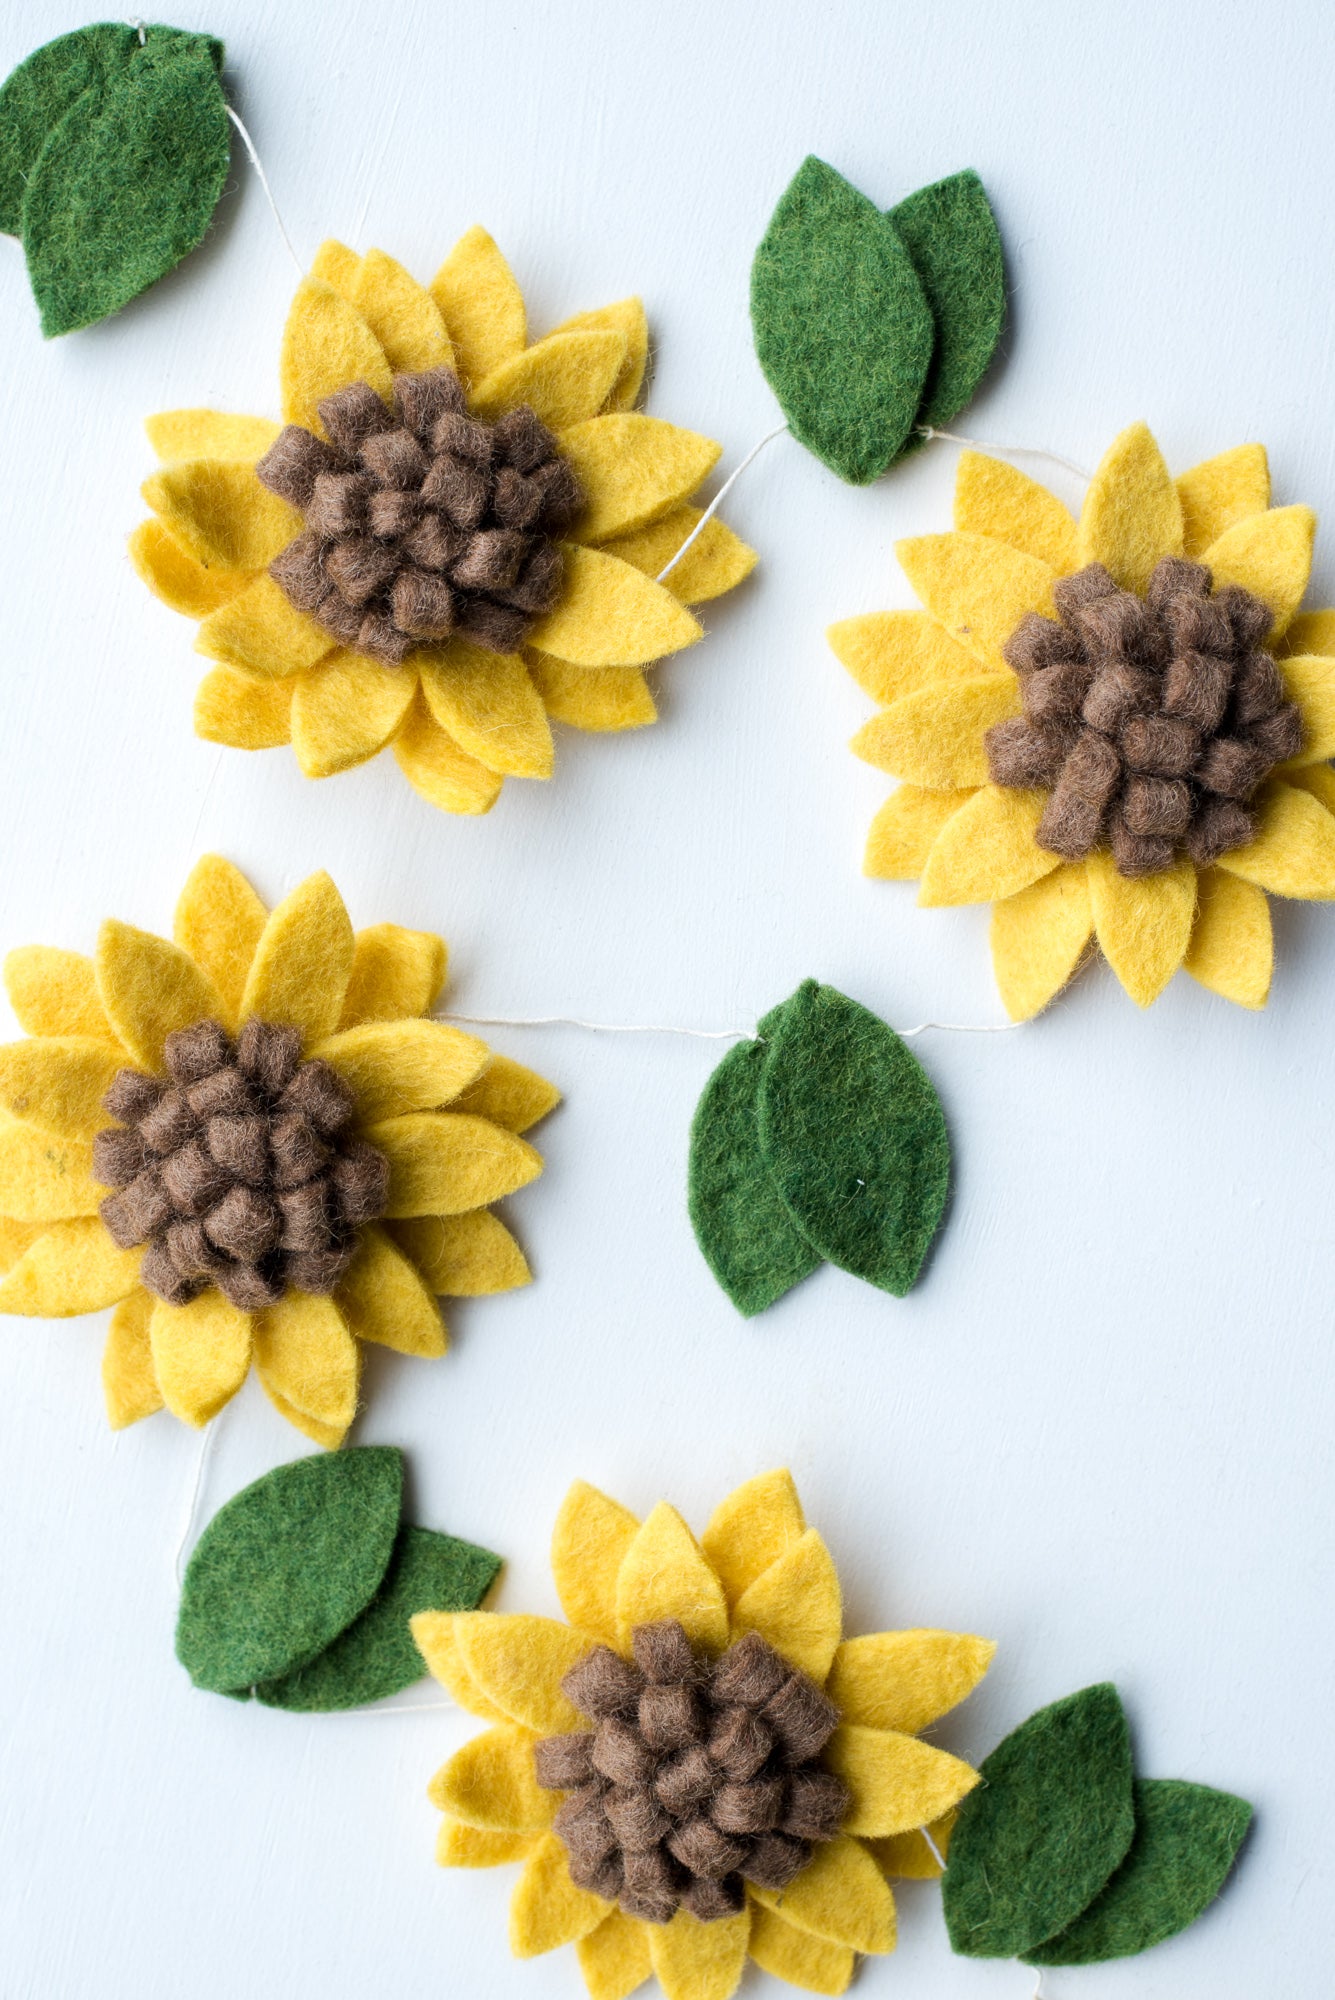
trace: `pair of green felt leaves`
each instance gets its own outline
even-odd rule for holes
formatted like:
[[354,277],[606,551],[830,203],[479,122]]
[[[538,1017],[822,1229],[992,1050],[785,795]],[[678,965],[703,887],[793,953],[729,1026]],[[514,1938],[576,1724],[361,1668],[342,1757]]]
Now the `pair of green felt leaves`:
[[912,1287],[938,1226],[949,1187],[950,1147],[940,1102],[928,1076],[900,1038],[872,1013],[831,987],[807,979],[791,998],[760,1020],[756,1039],[738,1044],[715,1070],[698,1104],[690,1136],[689,1209],[696,1238],[717,1280],[744,1316],[755,1316],[826,1260],[899,1297]]
[[967,170],[916,191],[885,213],[824,162],[810,155],[783,194],[752,262],[751,309],[757,355],[796,438],[842,478],[854,484],[870,483],[923,441],[921,428],[946,424],[971,400],[997,346],[1006,313],[1000,234],[979,176]]
[[1105,1683],[1086,1688],[1037,1712],[1001,1743],[980,1766],[982,1783],[963,1801],[953,1833],[943,1888],[944,1912],[952,1948],[961,1955],[1017,1958],[1041,1968],[1087,1964],[1136,1954],[1186,1929],[1218,1895],[1248,1828],[1253,1809],[1241,1798],[1191,1782],[1135,1779],[1127,1719],[1115,1686]]
[[178,264],[202,239],[223,190],[231,154],[228,112],[219,77],[224,46],[209,36],[158,26],[99,23],[55,39],[28,56],[0,87],[0,232],[21,237],[45,335],[54,336],[91,324],[120,308]]
[[358,1447],[302,1459],[277,1468],[240,1492],[214,1516],[194,1549],[184,1580],[176,1636],[177,1655],[198,1687],[291,1710],[324,1711],[358,1707],[397,1692],[422,1676],[425,1666],[410,1634],[409,1619],[421,1610],[462,1611],[475,1609],[499,1573],[500,1557],[454,1537],[402,1524],[404,1455],[395,1447]]

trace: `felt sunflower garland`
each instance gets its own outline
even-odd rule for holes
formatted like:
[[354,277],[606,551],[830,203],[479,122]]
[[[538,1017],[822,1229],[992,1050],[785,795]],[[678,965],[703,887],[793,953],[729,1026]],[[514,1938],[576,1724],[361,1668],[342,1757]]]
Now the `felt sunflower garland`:
[[673,1508],[662,1503],[643,1521],[583,1482],[571,1487],[554,1528],[553,1571],[569,1624],[524,1615],[424,1613],[412,1630],[431,1670],[463,1708],[491,1724],[438,1771],[430,1795],[444,1813],[437,1853],[446,1867],[523,1862],[511,1905],[511,1949],[525,1958],[574,1942],[591,2000],[619,2000],[655,1974],[668,2000],[728,2000],[749,1958],[777,1977],[811,1992],[842,1993],[859,1954],[893,1950],[896,1908],[887,1877],[933,1875],[954,1812],[979,1774],[918,1734],[968,1695],[987,1669],[995,1648],[983,1639],[924,1630],[843,1639],[839,1580],[824,1541],[806,1525],[791,1477],[783,1471],[748,1481],[720,1504],[699,1543]]
[[992,903],[992,953],[1000,994],[1013,1020],[1036,1015],[1072,976],[1093,939],[1136,1004],[1148,1007],[1180,967],[1212,991],[1252,1009],[1265,1005],[1274,955],[1267,893],[1308,900],[1335,894],[1335,610],[1303,611],[1316,518],[1306,506],[1272,507],[1264,448],[1242,445],[1173,479],[1148,428],[1137,423],[1115,440],[1091,482],[1078,523],[1052,493],[1009,466],[970,451],[960,457],[953,532],[900,542],[899,561],[926,609],[859,616],[830,628],[833,651],[882,709],[852,740],[856,754],[904,781],[872,823],[865,872],[894,880],[918,877],[924,906]]
[[474,227],[456,245],[427,289],[380,250],[362,256],[328,241],[297,291],[283,337],[280,370],[284,429],[267,420],[185,409],[152,418],[147,427],[162,468],[143,488],[154,515],[131,538],[138,573],[170,606],[200,621],[198,649],[218,663],[199,687],[195,728],[205,738],[249,750],[291,743],[304,774],[320,779],[369,760],[388,744],[410,784],[433,805],[457,814],[489,811],[508,776],[548,778],[554,762],[549,716],[586,731],[621,731],[654,722],[656,710],[643,668],[698,641],[703,630],[688,608],[729,590],[751,571],[755,555],[715,518],[683,549],[702,519],[689,500],[719,456],[712,441],[636,411],[649,351],[644,311],[636,298],[577,316],[530,345],[523,294],[491,237]]
[[12,1006],[31,1038],[0,1049],[0,1311],[55,1318],[115,1307],[102,1363],[109,1418],[119,1428],[163,1408],[200,1427],[238,1391],[253,1363],[273,1403],[303,1433],[329,1448],[339,1444],[356,1414],[362,1340],[427,1357],[447,1348],[437,1296],[494,1293],[529,1281],[520,1248],[488,1206],[539,1174],[542,1157],[520,1136],[559,1101],[551,1085],[457,1028],[427,1018],[443,983],[447,952],[441,938],[383,923],[357,933],[329,876],[312,875],[271,911],[229,862],[209,855],[195,867],[176,907],[173,943],[112,919],[102,926],[94,959],[39,945],[10,952],[4,971]]

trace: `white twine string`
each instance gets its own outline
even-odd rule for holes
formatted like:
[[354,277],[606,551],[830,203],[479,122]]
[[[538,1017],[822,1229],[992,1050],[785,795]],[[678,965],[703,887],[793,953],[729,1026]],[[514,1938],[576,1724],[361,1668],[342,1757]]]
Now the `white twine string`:
[[945,1859],[927,1827],[923,1826],[919,1830],[933,1857],[937,1864],[944,1872],[946,1865]]
[[1029,456],[1043,458],[1061,466],[1088,484],[1092,479],[1092,474],[1072,461],[1044,447],[1010,444],[978,440],[929,425],[917,427],[919,435],[928,441],[936,439],[987,452],[994,452],[1009,456]]
[[258,177],[289,255],[300,279],[304,279],[306,273],[305,268],[297,254],[273,195],[268,178],[253,141],[245,125],[230,103],[227,107],[227,115],[240,135],[250,161]]
[[204,1429],[198,1451],[188,1505],[174,1553],[173,1568],[177,1589],[181,1588],[187,1550],[191,1541],[204,1483],[205,1470],[212,1451],[216,1432],[222,1420],[221,1410]]
[[763,436],[751,449],[735,468],[706,508],[696,526],[657,576],[656,581],[661,583],[683,558],[711,520],[733,486],[747,468],[772,440],[789,432],[789,425],[784,423]]
[[[759,1039],[755,1029],[735,1028],[712,1030],[665,1024],[610,1024],[574,1017],[514,1017],[472,1016],[450,1012],[435,1017],[449,1023],[523,1028],[536,1027],[571,1027],[595,1033],[662,1034],[709,1040],[740,1040]],[[929,1031],[981,1034],[1010,1032],[1026,1024],[1022,1022],[982,1024],[961,1024],[930,1020],[912,1026],[892,1030],[903,1039],[910,1039]]]

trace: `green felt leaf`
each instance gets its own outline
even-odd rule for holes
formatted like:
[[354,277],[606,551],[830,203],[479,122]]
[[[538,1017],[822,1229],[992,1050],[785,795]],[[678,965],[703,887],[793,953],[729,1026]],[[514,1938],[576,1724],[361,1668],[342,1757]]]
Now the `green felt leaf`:
[[174,267],[202,239],[223,189],[230,156],[230,129],[218,72],[223,49],[210,37],[156,29],[123,65],[79,95],[49,131],[28,177],[19,218],[32,288],[41,310],[43,332],[51,337],[92,323],[121,307]]
[[843,479],[855,484],[870,483],[891,465],[915,423],[933,347],[933,317],[912,258],[894,222],[826,163],[810,155],[781,198],[752,264],[751,309],[757,355],[795,436]]
[[910,443],[921,443],[915,426],[947,424],[972,398],[992,358],[1004,324],[1006,304],[1001,240],[981,179],[970,169],[917,190],[890,212],[915,265],[935,321],[936,341]]
[[1024,1954],[1028,1962],[1042,1967],[1087,1964],[1136,1954],[1188,1928],[1218,1896],[1253,1817],[1251,1805],[1238,1797],[1197,1784],[1174,1780],[1143,1780],[1134,1784],[1136,1830],[1129,1853],[1103,1890],[1077,1920],[1057,1936]]
[[425,1664],[413,1641],[408,1620],[421,1610],[456,1612],[476,1609],[500,1571],[501,1559],[489,1551],[442,1533],[406,1526],[401,1528],[383,1582],[367,1608],[315,1659],[284,1678],[259,1685],[255,1693],[265,1705],[301,1711],[329,1711],[357,1707],[397,1693],[423,1676]]
[[233,1694],[290,1673],[324,1651],[367,1606],[385,1575],[398,1529],[402,1501],[403,1457],[395,1447],[360,1447],[304,1458],[275,1469],[236,1495],[211,1520],[194,1549],[184,1580],[176,1636],[176,1653],[197,1686]]
[[699,1101],[691,1129],[688,1193],[689,1211],[697,1241],[717,1281],[741,1313],[748,1318],[764,1310],[823,1262],[795,1225],[771,1177],[760,1148],[756,1105],[767,1052],[761,1041],[747,1041],[733,1048],[714,1071]]
[[943,1888],[943,1907],[952,1948],[958,1953],[981,1957],[1029,1957],[1036,1946],[1067,1929],[1105,1886],[1128,1853],[1135,1829],[1130,1741],[1125,1715],[1116,1688],[1106,1683],[1086,1688],[1037,1712],[1002,1742],[981,1765],[982,1783],[963,1801],[952,1836]]
[[128,61],[139,43],[137,30],[124,22],[99,23],[61,36],[37,49],[13,70],[0,89],[0,232],[18,236],[21,230],[21,209],[27,181],[49,133],[81,95]]
[[949,1187],[950,1147],[941,1105],[930,1079],[902,1040],[874,1014],[829,986],[808,979],[779,1013],[760,1024],[768,1045],[759,1098],[759,1138],[772,1178],[797,1228],[821,1257],[899,1297],[914,1284],[939,1223]]

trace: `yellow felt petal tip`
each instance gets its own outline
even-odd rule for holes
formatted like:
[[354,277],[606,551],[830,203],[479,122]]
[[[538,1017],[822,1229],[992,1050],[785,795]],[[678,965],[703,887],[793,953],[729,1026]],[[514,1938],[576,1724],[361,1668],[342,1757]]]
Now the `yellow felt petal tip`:
[[438,1771],[428,1791],[432,1802],[461,1821],[485,1831],[508,1832],[542,1832],[549,1826],[557,1804],[556,1796],[539,1788],[533,1771],[533,1734],[513,1724],[500,1724],[471,1739]]
[[753,1898],[799,1928],[856,1952],[872,1955],[889,1953],[896,1943],[895,1901],[883,1874],[862,1842],[845,1834],[817,1845],[811,1861],[784,1890],[778,1892],[751,1887]]
[[249,1370],[252,1350],[252,1324],[250,1316],[233,1306],[217,1290],[210,1290],[179,1308],[156,1299],[152,1308],[149,1331],[154,1372],[167,1407],[180,1419],[199,1427],[211,1420],[239,1389]]
[[836,1568],[822,1538],[809,1529],[750,1584],[734,1605],[731,1636],[738,1638],[757,1630],[779,1654],[819,1684],[825,1680],[839,1642],[842,1625],[842,1600]]
[[534,1844],[534,1835],[486,1832],[446,1817],[441,1821],[436,1840],[436,1859],[440,1866],[459,1868],[487,1868],[526,1859]]
[[283,1415],[323,1443],[340,1441],[356,1414],[360,1364],[357,1342],[334,1299],[292,1292],[257,1316],[254,1333],[254,1359],[263,1386]]
[[379,753],[399,729],[416,694],[416,676],[410,671],[389,672],[378,663],[340,649],[298,679],[293,692],[290,722],[292,746],[303,775],[316,780],[357,767]]
[[448,1346],[434,1289],[409,1253],[377,1225],[364,1225],[355,1255],[339,1283],[336,1295],[337,1306],[354,1337],[422,1358],[439,1358]]
[[419,372],[454,364],[453,350],[439,306],[429,292],[416,282],[402,265],[382,251],[372,247],[361,260],[351,284],[350,297],[381,346],[392,373]]
[[567,1700],[560,1687],[564,1677],[588,1651],[587,1635],[557,1620],[523,1614],[502,1614],[485,1611],[455,1614],[455,1637],[462,1662],[481,1691],[514,1721],[543,1736],[571,1732],[585,1726],[579,1711]]
[[577,1950],[580,1968],[590,2000],[624,2000],[652,1975],[647,1927],[641,1922],[615,1909],[597,1929],[578,1941]]
[[948,1857],[950,1840],[958,1815],[958,1809],[953,1809],[930,1826],[867,1842],[869,1849],[885,1875],[890,1879],[937,1880],[944,1871],[944,1862]]
[[175,943],[192,958],[213,981],[228,1010],[227,1025],[234,1025],[254,952],[268,916],[267,908],[242,872],[221,856],[211,854],[201,857],[187,879],[174,912],[173,935]]
[[473,386],[471,405],[481,417],[493,420],[508,410],[525,404],[550,428],[560,432],[602,411],[621,373],[628,352],[625,336],[614,329],[553,334],[499,365]]
[[657,706],[642,669],[635,667],[584,668],[537,654],[529,654],[528,665],[532,681],[549,715],[569,726],[595,733],[616,733],[650,725],[657,720]]
[[649,354],[649,331],[643,303],[639,297],[631,296],[604,307],[573,315],[553,329],[554,333],[598,331],[612,330],[622,335],[626,342],[626,353],[619,373],[607,400],[608,408],[616,410],[630,410],[636,402],[643,385]]
[[734,1603],[750,1585],[800,1541],[806,1529],[797,1489],[790,1472],[785,1467],[754,1476],[729,1493],[714,1511],[701,1539],[702,1550],[718,1575],[729,1601]]
[[1253,443],[1233,448],[1197,465],[1178,477],[1176,484],[1182,509],[1184,555],[1198,560],[1204,550],[1237,521],[1266,510],[1270,504],[1270,477],[1265,446]]
[[141,522],[128,539],[128,553],[136,573],[158,598],[180,614],[202,620],[246,586],[246,573],[209,567],[181,545],[155,517]]
[[242,1017],[257,1016],[268,1023],[293,1026],[308,1040],[330,1035],[340,1018],[354,955],[353,930],[343,901],[329,875],[321,870],[301,883],[272,911],[256,946],[241,1002]]
[[112,918],[100,928],[95,960],[98,989],[103,1008],[124,1045],[144,1068],[161,1070],[163,1044],[170,1033],[193,1026],[202,1019],[219,1017],[225,1010],[221,995],[197,963],[175,944]]
[[449,1297],[489,1296],[528,1285],[532,1274],[522,1250],[504,1224],[486,1208],[480,1208],[457,1216],[436,1215],[403,1219],[391,1225],[391,1232],[433,1295]]
[[930,850],[923,871],[918,902],[925,907],[997,901],[1018,892],[1056,867],[1059,858],[1038,846],[1035,835],[1047,799],[1043,792],[1008,789],[989,785],[975,792],[944,824]]
[[774,1977],[807,1992],[832,1996],[843,1995],[851,1982],[856,1962],[854,1952],[845,1946],[833,1944],[791,1924],[772,1910],[757,1905],[753,1910],[748,1953],[757,1965]]
[[731,2000],[744,1971],[750,1932],[750,1905],[734,1916],[704,1923],[680,1909],[668,1924],[649,1926],[649,1946],[652,1965],[666,2000]]
[[667,1619],[677,1619],[694,1643],[708,1651],[721,1652],[728,1644],[729,1616],[722,1585],[682,1517],[668,1503],[660,1502],[643,1523],[624,1555],[617,1582],[617,1609],[620,1628],[625,1641],[635,1626]]
[[437,934],[415,931],[385,922],[355,933],[353,963],[339,1026],[344,1029],[374,1020],[394,1020],[425,1015],[434,1006],[445,980],[448,958],[446,943]]
[[391,1218],[455,1214],[484,1206],[525,1186],[542,1171],[542,1157],[524,1139],[471,1114],[444,1112],[411,1114],[377,1122],[366,1129],[365,1137],[389,1158],[391,1178],[385,1214]]
[[271,420],[195,407],[157,413],[145,419],[145,431],[156,456],[165,463],[206,458],[254,463],[266,453],[279,434],[279,426]]
[[438,656],[421,655],[419,661],[422,690],[433,719],[470,756],[499,774],[541,779],[551,776],[555,754],[543,703],[522,658],[490,653],[457,641]]
[[1128,994],[1142,1008],[1155,1000],[1182,963],[1190,937],[1196,902],[1196,873],[1190,863],[1182,860],[1164,873],[1142,879],[1128,879],[1119,874],[1109,853],[1095,850],[1086,863],[1095,929],[1101,950]]
[[172,535],[201,565],[226,571],[251,572],[262,570],[301,530],[301,516],[261,485],[251,465],[236,461],[200,459],[167,466],[144,482],[141,494]]
[[[459,1652],[455,1630],[455,1614],[431,1611],[416,1614],[409,1620],[412,1637],[430,1672],[464,1711],[488,1721],[510,1725],[507,1715],[485,1696],[468,1671]],[[436,1803],[436,1783],[434,1779],[429,1794]]]
[[552,1834],[539,1842],[529,1856],[511,1897],[509,1931],[511,1950],[517,1958],[535,1957],[583,1937],[601,1925],[609,1912],[610,1904],[590,1892],[577,1887],[570,1878],[565,1847],[559,1838]]
[[1276,782],[1262,791],[1255,839],[1219,857],[1221,868],[1277,895],[1307,900],[1328,900],[1335,896],[1335,818],[1308,789]]
[[486,1044],[471,1034],[443,1022],[411,1019],[373,1022],[340,1031],[313,1045],[309,1053],[331,1065],[355,1095],[357,1119],[366,1122],[445,1105],[481,1075],[491,1058]]
[[962,1761],[910,1735],[846,1722],[838,1725],[824,1752],[824,1764],[844,1779],[853,1802],[844,1823],[844,1831],[853,1835],[884,1836],[911,1830],[939,1818],[979,1783],[979,1774]]
[[689,605],[711,600],[734,588],[753,571],[758,555],[715,515],[700,528],[704,510],[685,503],[648,527],[614,539],[603,545],[606,553],[614,555],[652,578],[659,579],[672,596]]
[[573,665],[589,667],[640,666],[695,643],[703,634],[698,622],[672,594],[636,569],[607,552],[568,544],[564,549],[563,595],[554,610],[538,621],[530,636],[533,646]]
[[1260,598],[1273,612],[1272,635],[1283,633],[1300,606],[1310,574],[1316,519],[1311,507],[1293,505],[1246,517],[1227,528],[1200,558],[1211,570],[1216,591],[1227,584],[1238,584]]
[[0,1312],[48,1318],[67,1317],[103,1309],[122,1301],[136,1289],[143,1249],[121,1250],[114,1244],[99,1218],[89,1216],[58,1222],[36,1239],[0,1281]]
[[7,954],[4,963],[4,982],[9,1001],[21,1026],[30,1034],[46,1036],[87,1035],[118,1043],[101,1003],[91,958],[55,947],[36,945],[15,948]]
[[897,700],[858,731],[849,744],[857,756],[881,769],[916,785],[932,789],[974,787],[987,783],[989,773],[985,737],[990,728],[1021,713],[1019,686],[1013,676],[987,672],[972,679],[931,686]]
[[1041,1011],[1066,985],[1078,968],[1094,930],[1087,872],[1083,863],[1060,866],[1028,887],[994,904],[991,923],[991,946],[997,985],[1008,1014],[1013,1021],[1028,1020]]
[[561,1093],[552,1083],[503,1054],[493,1053],[481,1075],[458,1098],[454,1108],[485,1117],[513,1132],[523,1133],[549,1114],[561,1100]]
[[1273,967],[1273,937],[1268,901],[1263,890],[1252,883],[1218,868],[1205,871],[1198,880],[1198,907],[1183,968],[1203,986],[1229,1000],[1255,1011],[1266,1006]]
[[455,814],[475,815],[489,812],[502,790],[503,777],[469,755],[433,718],[420,692],[391,746],[397,763],[415,790],[434,807]]
[[316,664],[334,650],[334,640],[313,621],[296,610],[276,583],[266,574],[254,579],[201,622],[195,649],[210,659],[275,679]]
[[834,654],[860,686],[878,702],[886,706],[936,684],[977,677],[981,664],[977,657],[955,641],[933,617],[922,611],[893,611],[860,615],[829,626],[826,637]]
[[323,279],[308,276],[299,285],[285,326],[280,357],[280,386],[285,420],[325,436],[317,405],[325,398],[354,383],[366,382],[388,403],[392,394],[391,371],[383,349],[362,314],[344,297]]
[[949,819],[973,794],[968,790],[931,790],[902,783],[876,814],[869,829],[863,863],[863,874],[875,879],[908,880],[920,876],[936,838]]
[[1078,561],[1076,524],[1068,509],[1047,489],[1011,465],[972,450],[962,451],[957,467],[954,507],[955,525],[959,530],[987,535],[1042,561],[1062,575],[1076,568]]
[[205,676],[197,690],[193,717],[195,732],[202,739],[245,750],[260,750],[278,747],[290,741],[292,701],[295,683],[292,679],[263,680],[246,671],[218,665]]
[[559,448],[579,481],[585,502],[576,528],[582,541],[599,542],[638,530],[660,518],[693,493],[718,461],[722,447],[711,439],[640,413],[614,413],[595,417],[567,428],[561,435]]
[[843,1643],[836,1652],[826,1691],[847,1722],[915,1735],[966,1698],[984,1676],[996,1651],[995,1643],[982,1638],[929,1629],[917,1629],[899,1632],[861,1635]]
[[457,242],[429,288],[442,316],[454,350],[456,365],[466,383],[479,383],[489,372],[522,352],[526,339],[526,316],[522,295],[512,272],[491,236],[481,226],[474,226]]
[[123,1429],[165,1407],[154,1369],[149,1332],[153,1301],[148,1293],[137,1289],[118,1305],[112,1315],[102,1357],[101,1372],[107,1416],[111,1429]]
[[989,667],[1002,667],[1004,646],[1027,611],[1051,614],[1053,571],[1049,565],[987,536],[956,532],[907,539],[896,544],[896,554],[917,596],[950,637]]
[[120,1066],[116,1051],[107,1040],[90,1037],[33,1038],[0,1047],[0,1109],[43,1132],[89,1140],[109,1121],[102,1102]]
[[618,1502],[582,1480],[575,1481],[564,1498],[554,1528],[551,1554],[552,1570],[561,1604],[571,1623],[614,1644],[618,1636],[616,1606],[618,1573],[639,1528],[638,1519]]
[[1154,438],[1145,423],[1135,423],[1122,432],[1109,447],[1087,491],[1079,523],[1079,562],[1102,562],[1120,587],[1143,594],[1156,565],[1164,557],[1183,553],[1183,517],[1178,492]]

